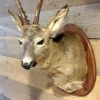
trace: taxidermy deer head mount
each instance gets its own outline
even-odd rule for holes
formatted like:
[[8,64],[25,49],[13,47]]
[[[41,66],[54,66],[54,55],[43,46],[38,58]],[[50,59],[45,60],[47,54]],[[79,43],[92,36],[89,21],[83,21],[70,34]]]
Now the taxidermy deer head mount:
[[29,69],[36,66],[38,63],[39,62],[40,62],[46,59],[49,55],[51,51],[49,50],[50,46],[53,46],[51,42],[59,42],[60,40],[63,36],[64,35],[62,35],[58,33],[57,33],[62,26],[64,21],[64,19],[67,14],[69,10],[67,5],[65,5],[62,9],[58,11],[54,17],[53,16],[47,26],[43,27],[42,28],[39,24],[39,19],[41,8],[43,1],[44,0],[39,0],[36,8],[35,15],[34,19],[32,23],[27,19],[27,16],[21,4],[20,0],[17,0],[17,5],[19,9],[20,13],[20,15],[19,15],[16,13],[9,10],[8,11],[16,25],[19,31],[22,32],[22,35],[19,40],[19,44],[22,45],[23,49],[23,54],[22,65],[25,69]]
[[24,10],[19,0],[17,0],[17,4],[20,12],[20,15],[16,14],[16,13],[9,10],[8,11],[11,16],[12,16],[13,20],[17,26],[20,32],[22,32],[22,35],[19,40],[19,44],[22,45],[23,49],[23,54],[22,65],[25,69],[29,69],[36,66],[41,69],[46,71],[52,78],[53,81],[56,86],[65,91],[69,93],[71,93],[82,88],[83,84],[84,81],[86,76],[87,70],[86,56],[85,52],[81,39],[77,36],[71,32],[67,31],[63,32],[64,33],[58,32],[61,28],[62,28],[65,16],[66,16],[69,10],[67,5],[65,5],[62,9],[58,11],[54,17],[52,17],[48,24],[44,27],[41,27],[39,24],[39,19],[40,11],[43,1],[44,0],[39,0],[35,13],[35,15],[34,19],[32,23],[28,20]]

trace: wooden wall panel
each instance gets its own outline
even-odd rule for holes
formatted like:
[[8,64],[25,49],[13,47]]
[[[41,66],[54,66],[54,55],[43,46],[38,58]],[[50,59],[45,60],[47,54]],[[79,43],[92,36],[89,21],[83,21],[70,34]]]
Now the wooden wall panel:
[[[99,22],[100,18],[100,3],[96,3],[92,4],[89,4],[80,6],[70,7],[70,10],[67,17],[66,18],[65,23],[73,23],[79,25],[86,33],[89,39],[90,38],[100,38],[100,20]],[[13,22],[10,17],[0,17],[0,36],[19,36],[20,34],[16,28],[15,24]],[[43,26],[44,25],[50,20],[51,16],[54,16],[57,11],[58,10],[46,10],[48,11],[43,11],[41,14],[40,22]],[[29,14],[30,18],[31,17],[30,19],[33,19],[33,14]]]
[[[55,96],[51,94],[46,92],[47,91],[42,91],[42,90],[33,86],[27,85],[26,85],[23,83],[19,82],[15,80],[13,80],[9,78],[8,78],[5,76],[0,75],[0,100],[51,100],[49,99],[54,100],[62,100],[64,99]],[[49,97],[50,99],[47,98]]]
[[[7,11],[8,8],[12,8],[16,9],[15,7],[14,0],[0,0],[0,100],[34,100],[32,99],[37,100],[35,99],[42,100],[48,100],[48,97],[53,100],[62,100],[62,98],[68,100],[100,100],[100,53],[99,55],[100,49],[100,39],[90,39],[94,52],[96,60],[97,68],[97,79],[95,87],[91,93],[88,96],[84,97],[78,97],[66,94],[62,92],[56,88],[51,85],[51,81],[46,74],[40,71],[36,68],[31,69],[33,70],[28,71],[24,70],[21,66],[20,64],[20,60],[22,52],[21,49],[18,44],[17,40],[20,35],[20,34],[16,28],[16,27],[12,21],[8,16]],[[74,7],[70,7],[70,11],[67,18],[66,19],[65,23],[74,23],[80,26],[86,33],[89,39],[90,38],[100,38],[100,11],[100,3],[94,3],[92,2],[100,2],[100,0],[45,0],[43,10],[41,14],[41,24],[43,25],[47,23],[51,16],[55,14],[57,10],[54,9],[58,9],[61,7],[67,2],[69,5]],[[34,12],[34,8],[37,0],[23,0],[23,4],[27,12],[31,13]],[[31,16],[34,14],[29,14],[30,18]],[[89,3],[93,3],[93,4],[87,4]],[[55,95],[59,96],[58,97],[54,96]],[[53,94],[55,94],[54,95],[50,95]],[[59,98],[60,95],[61,98]],[[75,6],[78,5],[80,6]],[[45,80],[47,81],[42,81]]]
[[[43,8],[41,9],[46,10],[52,10],[61,8],[61,7],[67,3],[68,3],[69,6],[74,6],[81,5],[85,4],[92,3],[100,2],[100,0],[44,0]],[[17,0],[0,0],[0,16],[7,16],[7,12],[8,8],[16,9],[16,6],[15,1]],[[23,4],[23,5],[27,12],[34,12],[35,6],[36,8],[37,0],[21,0]]]

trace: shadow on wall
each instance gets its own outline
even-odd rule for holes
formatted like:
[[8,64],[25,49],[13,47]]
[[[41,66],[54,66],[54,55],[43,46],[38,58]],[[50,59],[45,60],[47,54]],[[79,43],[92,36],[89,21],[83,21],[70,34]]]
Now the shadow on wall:
[[[33,68],[32,70],[30,70],[29,75],[31,76],[29,77],[30,78],[29,81],[31,85],[35,86],[41,89],[38,90],[42,89],[45,90],[51,87],[52,84],[52,80],[50,80],[50,78],[47,76],[47,74],[44,72],[36,68]],[[33,91],[33,89],[32,88],[30,88],[30,94],[32,94],[32,95],[30,95],[30,100],[33,100],[33,97],[35,98],[34,100],[42,100],[38,98],[41,98],[42,94],[43,91],[37,91],[35,92],[35,90]],[[34,94],[34,92],[36,93]],[[33,96],[34,95],[34,96]]]
[[2,94],[0,94],[0,100],[12,100]]
[[10,79],[4,76],[0,75],[0,94],[1,92],[0,96],[0,100],[41,100],[39,99],[42,92],[43,91],[33,86],[26,85],[17,81]]
[[[42,71],[36,68],[33,68],[30,72],[30,80],[29,78],[30,84],[33,84],[37,87],[44,90],[52,89],[52,90],[54,94],[59,96],[62,97],[66,96],[70,96],[70,94],[68,94],[55,86],[54,85],[51,78],[44,72],[46,71]],[[39,96],[36,98],[41,97],[41,95],[43,91],[42,91],[40,92],[39,92],[37,96]],[[33,91],[30,87],[30,94],[34,92],[31,91]],[[33,98],[33,96],[30,96],[31,98],[30,100],[34,100],[32,98]],[[40,99],[35,99],[35,100],[39,100]]]

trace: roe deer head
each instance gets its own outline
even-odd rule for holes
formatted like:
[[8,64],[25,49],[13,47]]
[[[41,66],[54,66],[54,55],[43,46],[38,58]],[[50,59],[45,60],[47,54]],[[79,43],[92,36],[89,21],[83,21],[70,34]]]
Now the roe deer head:
[[57,32],[60,30],[63,25],[64,20],[69,10],[67,5],[66,5],[59,10],[54,17],[52,17],[48,24],[44,27],[41,27],[39,24],[39,17],[41,8],[43,1],[44,0],[39,0],[35,13],[35,15],[34,19],[32,23],[28,20],[24,10],[21,4],[20,0],[17,0],[17,4],[20,12],[20,15],[16,14],[16,13],[9,10],[8,11],[11,16],[12,17],[20,32],[22,32],[22,35],[19,40],[20,45],[22,45],[23,49],[22,67],[26,68],[24,69],[29,69],[36,66],[41,69],[44,70],[46,70],[52,77],[54,84],[61,89],[69,93],[73,92],[81,88],[82,86],[82,84],[85,79],[86,74],[87,70],[86,58],[84,48],[80,39],[80,38],[71,33],[68,32],[62,33]]
[[23,33],[19,40],[20,45],[23,45],[23,53],[22,66],[27,69],[31,69],[30,68],[35,66],[37,63],[37,58],[38,60],[43,59],[42,57],[46,58],[49,54],[48,45],[51,38],[56,37],[57,33],[57,32],[61,26],[68,11],[68,7],[67,5],[62,8],[62,9],[57,12],[56,16],[52,18],[48,25],[45,27],[41,27],[39,24],[39,17],[42,4],[43,0],[39,0],[35,13],[35,16],[33,21],[31,24],[27,18],[27,15],[26,15],[24,10],[21,4],[20,0],[17,0],[17,4],[20,11],[20,15],[19,15],[14,12],[10,12],[12,11],[8,10],[9,13],[13,19],[13,20],[17,26],[20,32],[21,31]]

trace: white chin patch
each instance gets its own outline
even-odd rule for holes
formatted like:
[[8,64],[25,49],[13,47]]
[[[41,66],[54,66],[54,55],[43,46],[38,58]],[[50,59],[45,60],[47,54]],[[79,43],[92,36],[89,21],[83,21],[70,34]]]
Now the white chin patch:
[[23,63],[29,63],[33,60],[31,59],[33,58],[25,56],[24,58],[23,56]]

